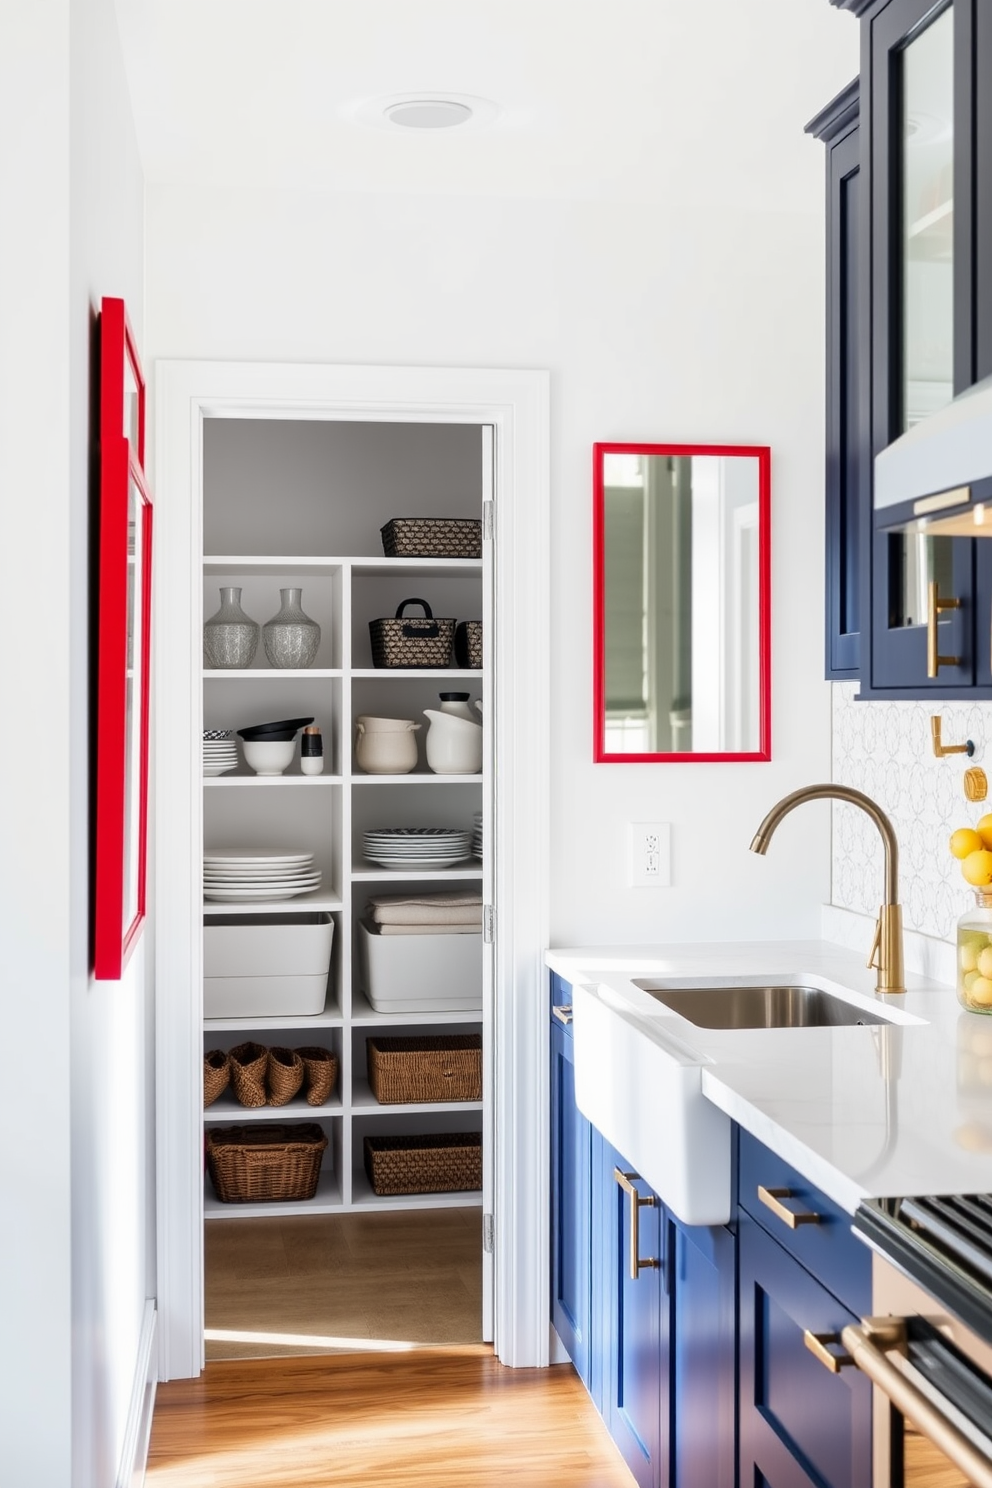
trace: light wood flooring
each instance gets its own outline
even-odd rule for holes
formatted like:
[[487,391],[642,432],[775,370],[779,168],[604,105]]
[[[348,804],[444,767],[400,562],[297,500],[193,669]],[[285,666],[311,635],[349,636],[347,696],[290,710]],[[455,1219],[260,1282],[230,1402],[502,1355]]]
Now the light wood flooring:
[[399,1345],[467,1344],[482,1341],[481,1210],[462,1208],[213,1220],[205,1225],[206,1356],[208,1360],[317,1354]]
[[570,1364],[543,1370],[510,1370],[499,1364],[485,1344],[417,1352],[210,1363],[199,1381],[173,1381],[158,1387],[146,1488],[378,1488],[506,1488],[632,1488],[633,1481]]

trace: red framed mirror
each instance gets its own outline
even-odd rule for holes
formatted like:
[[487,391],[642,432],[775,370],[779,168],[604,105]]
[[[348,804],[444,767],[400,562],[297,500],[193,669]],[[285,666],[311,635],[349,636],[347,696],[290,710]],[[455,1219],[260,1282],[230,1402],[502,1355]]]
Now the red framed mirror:
[[594,455],[594,759],[603,763],[651,762],[758,761],[770,760],[770,450],[768,446],[596,443]]

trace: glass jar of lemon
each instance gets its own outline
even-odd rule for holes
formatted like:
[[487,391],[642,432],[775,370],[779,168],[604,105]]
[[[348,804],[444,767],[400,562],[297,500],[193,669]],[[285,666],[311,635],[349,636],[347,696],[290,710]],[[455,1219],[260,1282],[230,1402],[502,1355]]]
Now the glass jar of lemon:
[[960,917],[957,928],[958,965],[957,992],[959,1003],[969,1011],[992,1014],[992,886],[975,889],[975,905]]

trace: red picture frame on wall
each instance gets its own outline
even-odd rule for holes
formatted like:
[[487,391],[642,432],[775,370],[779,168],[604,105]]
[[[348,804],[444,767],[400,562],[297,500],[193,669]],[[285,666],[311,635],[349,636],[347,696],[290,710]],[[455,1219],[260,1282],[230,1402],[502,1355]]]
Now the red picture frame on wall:
[[146,897],[152,506],[144,474],[145,384],[123,299],[104,298],[99,323],[99,488],[94,946],[94,976],[99,980],[118,980],[141,933],[146,912]]

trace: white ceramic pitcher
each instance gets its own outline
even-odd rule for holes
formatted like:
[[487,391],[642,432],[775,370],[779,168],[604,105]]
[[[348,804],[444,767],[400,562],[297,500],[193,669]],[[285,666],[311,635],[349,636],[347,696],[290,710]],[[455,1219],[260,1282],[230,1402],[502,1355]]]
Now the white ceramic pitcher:
[[356,721],[356,736],[355,753],[357,765],[368,774],[402,774],[411,772],[416,766],[418,754],[415,733],[423,726],[411,720],[384,718],[362,715]]
[[483,757],[483,730],[480,724],[445,710],[425,709],[424,713],[430,722],[426,738],[426,751],[428,767],[435,773],[472,774],[481,772]]

